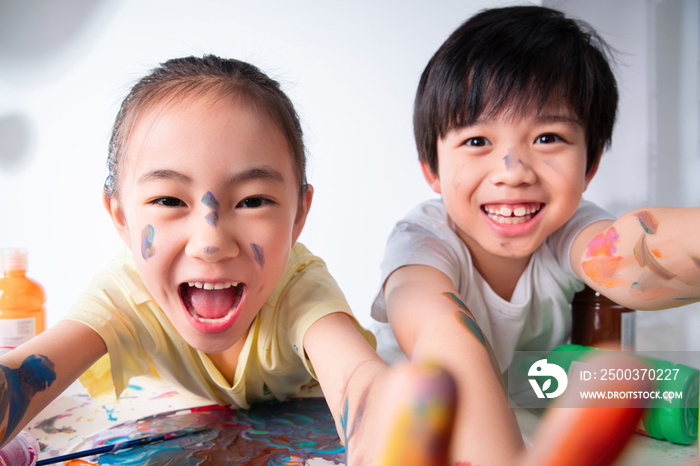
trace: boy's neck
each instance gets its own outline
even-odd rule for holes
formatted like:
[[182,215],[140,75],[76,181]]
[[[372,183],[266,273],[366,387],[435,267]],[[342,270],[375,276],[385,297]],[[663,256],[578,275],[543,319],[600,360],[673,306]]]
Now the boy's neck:
[[522,274],[525,270],[530,260],[531,256],[520,258],[509,258],[496,255],[489,252],[473,241],[464,241],[470,252],[472,260],[474,266],[496,294],[506,301],[510,301],[516,286]]

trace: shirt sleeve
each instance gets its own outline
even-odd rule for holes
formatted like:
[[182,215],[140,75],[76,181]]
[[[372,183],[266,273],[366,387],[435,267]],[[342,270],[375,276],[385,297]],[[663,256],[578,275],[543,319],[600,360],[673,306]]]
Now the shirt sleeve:
[[462,279],[459,257],[454,249],[456,235],[449,225],[450,221],[443,206],[441,201],[429,201],[417,207],[395,226],[388,239],[383,260],[380,267],[381,271],[381,285],[372,307],[372,317],[381,322],[387,322],[386,305],[383,289],[385,282],[394,271],[404,266],[413,265],[425,265],[433,267],[441,271],[451,279],[457,289]]
[[86,291],[81,294],[63,319],[82,322],[97,332],[106,344],[108,353],[89,368],[79,379],[90,396],[100,402],[115,402],[126,387],[132,377],[145,374],[152,370],[149,355],[157,355],[160,349],[155,340],[150,337],[147,329],[155,324],[154,317],[134,312],[134,308],[145,304],[135,302],[134,297],[124,293],[117,277],[111,271],[98,274],[90,283]]

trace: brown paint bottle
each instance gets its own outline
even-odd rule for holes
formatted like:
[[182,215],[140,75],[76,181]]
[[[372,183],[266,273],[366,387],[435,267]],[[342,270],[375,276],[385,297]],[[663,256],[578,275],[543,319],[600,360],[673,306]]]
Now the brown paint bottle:
[[617,349],[634,350],[635,346],[635,339],[636,311],[617,304],[594,290],[587,286],[580,292],[575,294],[572,304],[572,330],[571,343],[586,346],[596,346],[604,342],[614,345],[619,345]]

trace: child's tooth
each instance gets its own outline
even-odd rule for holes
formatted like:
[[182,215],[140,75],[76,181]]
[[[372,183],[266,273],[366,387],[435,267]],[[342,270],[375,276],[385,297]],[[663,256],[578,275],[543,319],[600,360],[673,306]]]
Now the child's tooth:
[[512,213],[512,210],[509,208],[505,206],[502,206],[500,210],[500,215],[505,217],[509,217]]
[[225,285],[222,283],[218,283],[214,285],[214,289],[217,290],[219,290],[224,289]]
[[194,282],[188,282],[188,286],[190,287],[194,287],[195,286]]
[[514,214],[517,216],[524,216],[526,213],[526,208],[524,207],[516,207],[518,208],[514,209]]
[[204,289],[207,290],[213,290],[214,288],[214,284],[208,283],[204,283],[203,286]]
[[195,281],[194,286],[198,288],[203,288],[203,284],[200,282],[196,282]]

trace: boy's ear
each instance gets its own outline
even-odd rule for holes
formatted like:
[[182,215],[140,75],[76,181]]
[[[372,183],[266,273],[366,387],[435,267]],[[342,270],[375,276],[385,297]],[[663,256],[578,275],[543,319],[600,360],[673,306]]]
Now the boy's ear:
[[599,167],[600,162],[602,155],[603,149],[600,149],[594,162],[585,177],[584,191],[586,190],[589,184],[596,173]]
[[298,208],[293,229],[292,244],[295,244],[304,226],[313,198],[314,190],[313,185],[307,184],[303,195],[301,204]]
[[128,227],[121,208],[117,199],[110,197],[103,193],[102,196],[103,205],[110,216],[116,228],[119,235],[128,247],[130,248],[130,237]]
[[438,176],[431,168],[426,162],[422,161],[420,162],[423,173],[426,180],[435,193],[441,193],[440,180]]

